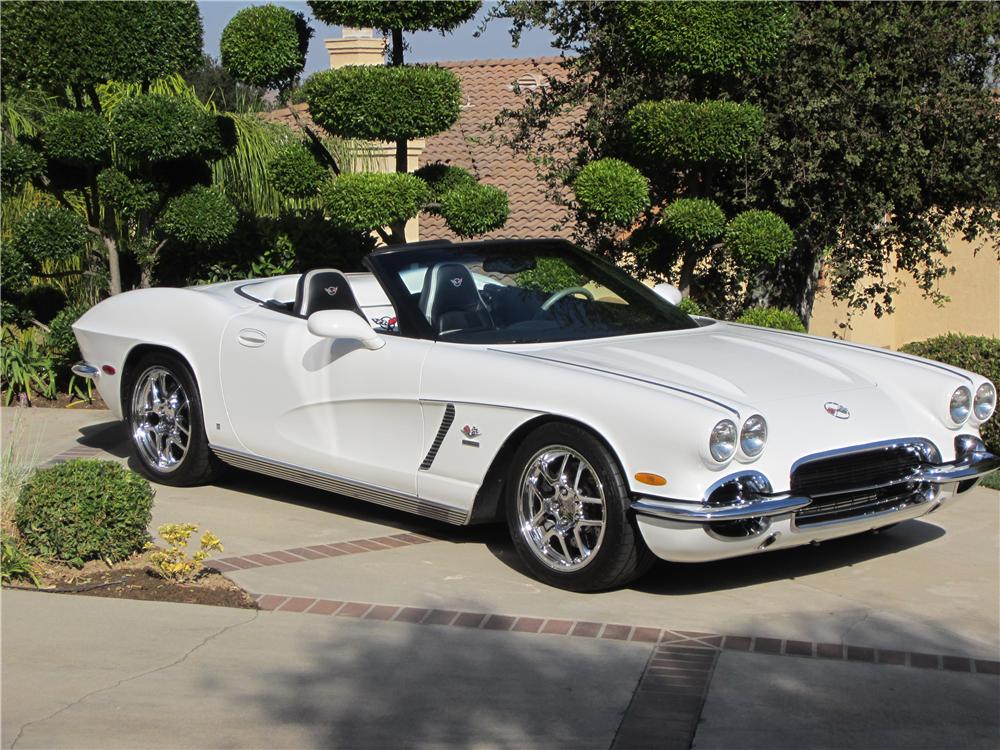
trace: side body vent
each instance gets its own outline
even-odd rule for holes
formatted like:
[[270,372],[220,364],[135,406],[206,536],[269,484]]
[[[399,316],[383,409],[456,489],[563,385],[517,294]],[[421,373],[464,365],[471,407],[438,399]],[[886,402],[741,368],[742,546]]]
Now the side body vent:
[[421,470],[427,471],[431,466],[441,445],[455,418],[455,409],[454,405],[449,403],[446,406],[442,421],[436,436],[429,450],[419,468]]

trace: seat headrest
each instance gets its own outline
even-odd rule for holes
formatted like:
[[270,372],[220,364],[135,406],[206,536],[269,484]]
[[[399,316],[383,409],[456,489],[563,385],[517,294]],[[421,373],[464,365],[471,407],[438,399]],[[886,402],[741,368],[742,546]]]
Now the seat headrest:
[[475,309],[483,304],[472,275],[468,268],[461,263],[445,262],[431,267],[425,276],[420,301],[421,310],[430,320],[446,309]]
[[315,269],[301,275],[298,282],[292,313],[306,318],[313,313],[322,310],[350,310],[364,317],[348,281],[343,273],[335,269]]

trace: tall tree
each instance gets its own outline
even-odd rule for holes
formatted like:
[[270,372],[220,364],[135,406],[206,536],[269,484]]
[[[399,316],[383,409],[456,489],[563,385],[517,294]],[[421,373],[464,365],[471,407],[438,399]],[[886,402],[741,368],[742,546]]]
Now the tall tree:
[[[120,253],[131,253],[141,270],[141,284],[148,287],[159,251],[170,241],[209,247],[224,242],[236,224],[236,212],[222,193],[211,188],[210,163],[224,156],[235,144],[229,121],[210,114],[194,100],[149,91],[155,79],[199,64],[201,52],[202,23],[194,2],[7,2],[2,5],[4,92],[39,90],[53,94],[56,105],[45,115],[35,137],[18,139],[5,127],[5,150],[19,155],[12,166],[5,153],[4,186],[10,190],[30,181],[54,199],[52,204],[30,212],[15,230],[9,252],[33,270],[46,260],[61,260],[85,247],[86,230],[100,238],[107,257],[110,292],[123,291]],[[108,81],[119,82],[118,96],[109,96]]]
[[[993,92],[1000,27],[997,3],[817,3],[779,6],[707,3],[522,2],[507,0],[493,14],[512,19],[514,38],[531,26],[547,26],[567,56],[565,76],[554,78],[519,111],[507,114],[515,126],[512,141],[536,152],[553,187],[576,181],[584,165],[602,157],[618,157],[639,164],[651,182],[651,206],[628,240],[583,214],[580,234],[608,253],[633,263],[639,274],[676,267],[679,232],[708,251],[700,292],[715,309],[765,303],[793,306],[805,321],[810,317],[821,266],[826,263],[832,294],[858,308],[890,309],[895,288],[886,274],[893,267],[910,274],[929,295],[944,272],[945,240],[955,230],[971,238],[992,236],[995,245],[1000,197],[1000,103]],[[674,186],[701,201],[708,197],[727,215],[770,210],[795,233],[790,254],[776,253],[784,232],[774,219],[749,213],[739,239],[727,229],[718,243],[719,214],[706,203],[659,202]],[[690,169],[691,156],[712,140],[732,157]],[[720,132],[708,124],[743,121],[730,135],[750,135],[744,143],[719,141]],[[735,273],[731,261],[740,256],[766,261],[750,279],[747,266]],[[551,135],[561,116],[583,109],[556,143]],[[710,105],[724,118],[699,118]],[[712,298],[720,287],[727,289],[728,302]],[[586,208],[588,195],[577,187],[576,198]],[[637,145],[649,160],[635,162]]]
[[[271,165],[276,184],[288,194],[302,199],[317,195],[333,223],[359,233],[376,232],[388,245],[406,242],[405,223],[423,211],[440,212],[451,229],[461,236],[475,236],[505,224],[508,213],[507,194],[495,187],[479,184],[468,171],[432,164],[410,174],[408,160],[408,141],[436,134],[452,126],[459,116],[460,88],[456,75],[435,66],[406,66],[404,32],[436,29],[445,34],[473,16],[480,5],[479,0],[442,2],[378,2],[371,0],[309,3],[315,16],[328,24],[374,27],[390,36],[389,66],[350,66],[313,75],[303,87],[313,121],[331,135],[349,139],[389,142],[395,144],[395,171],[391,174],[364,172],[342,175],[339,165],[322,147],[321,139],[300,121],[309,142],[287,148]],[[233,75],[249,84],[276,88],[284,101],[291,86],[301,72],[310,33],[301,15],[276,6],[261,6],[240,11],[222,33],[222,62]],[[294,105],[291,110],[294,117],[301,118]]]

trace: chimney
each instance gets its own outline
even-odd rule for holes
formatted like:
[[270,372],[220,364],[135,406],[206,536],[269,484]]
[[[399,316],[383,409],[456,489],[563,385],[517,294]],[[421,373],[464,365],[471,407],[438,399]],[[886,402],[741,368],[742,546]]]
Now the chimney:
[[323,40],[330,58],[330,69],[336,69],[350,65],[381,65],[385,63],[386,45],[386,39],[381,36],[375,36],[373,29],[369,28],[354,28],[344,26],[341,30],[341,37]]

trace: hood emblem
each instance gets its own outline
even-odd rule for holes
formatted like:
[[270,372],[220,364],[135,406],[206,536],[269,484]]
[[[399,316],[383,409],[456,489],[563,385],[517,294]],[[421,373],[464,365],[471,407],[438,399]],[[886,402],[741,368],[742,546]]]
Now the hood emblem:
[[338,286],[329,286],[323,289],[328,295],[333,296],[337,294],[338,290]]
[[839,419],[850,419],[850,412],[848,408],[838,403],[832,401],[824,403],[824,408],[827,413]]
[[452,283],[454,287],[459,288],[462,284],[463,280],[461,277],[451,278],[451,283]]

